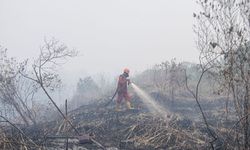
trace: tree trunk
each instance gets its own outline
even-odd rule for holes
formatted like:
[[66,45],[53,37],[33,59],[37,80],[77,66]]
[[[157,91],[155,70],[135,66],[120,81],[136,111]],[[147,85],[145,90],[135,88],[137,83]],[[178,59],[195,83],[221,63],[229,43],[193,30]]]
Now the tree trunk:
[[33,115],[29,108],[28,107],[20,97],[19,100],[24,108],[26,109],[27,113],[27,117],[31,120],[33,124],[36,124],[36,120],[35,120]]
[[244,129],[244,148],[247,149],[248,149],[249,145],[248,147],[249,143],[248,141],[249,137],[248,131],[249,127],[249,120],[248,113],[249,105],[248,107],[249,103],[249,90],[248,83],[246,83],[245,91],[246,89],[246,91],[244,103],[244,116],[246,116],[245,120]]
[[21,110],[16,102],[14,102],[13,105],[16,110],[19,114],[27,126],[28,124],[29,126],[29,123],[27,119],[23,114]]

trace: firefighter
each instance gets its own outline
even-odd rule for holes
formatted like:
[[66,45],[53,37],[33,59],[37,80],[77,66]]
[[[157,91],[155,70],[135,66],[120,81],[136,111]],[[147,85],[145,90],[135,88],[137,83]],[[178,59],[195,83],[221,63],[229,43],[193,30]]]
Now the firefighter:
[[127,86],[131,83],[129,79],[128,80],[129,74],[129,69],[125,68],[123,74],[122,73],[119,77],[117,89],[117,95],[118,93],[116,104],[116,111],[121,111],[120,108],[122,100],[125,99],[126,105],[128,110],[129,109],[134,109],[131,106],[131,102],[130,104],[131,99],[130,95],[128,93]]

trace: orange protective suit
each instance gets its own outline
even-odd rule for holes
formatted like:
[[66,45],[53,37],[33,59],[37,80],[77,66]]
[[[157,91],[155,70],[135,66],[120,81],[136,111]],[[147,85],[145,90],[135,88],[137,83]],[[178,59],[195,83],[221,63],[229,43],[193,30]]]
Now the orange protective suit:
[[117,99],[117,103],[121,103],[121,102],[123,98],[127,101],[130,101],[131,99],[130,95],[128,93],[127,87],[130,82],[126,77],[124,74],[120,75],[119,77],[117,89],[117,93],[118,95]]

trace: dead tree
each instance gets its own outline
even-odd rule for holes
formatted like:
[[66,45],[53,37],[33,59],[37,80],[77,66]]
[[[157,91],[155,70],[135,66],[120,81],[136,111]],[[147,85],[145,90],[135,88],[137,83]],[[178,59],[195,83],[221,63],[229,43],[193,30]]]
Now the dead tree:
[[[8,107],[8,109],[14,108],[13,113],[17,112],[21,117],[24,122],[27,126],[30,122],[30,121],[34,124],[35,124],[35,120],[28,106],[29,100],[33,100],[32,96],[33,96],[35,92],[33,89],[33,87],[31,88],[27,86],[29,84],[24,83],[24,79],[23,81],[22,78],[18,73],[23,63],[19,63],[13,58],[8,58],[7,55],[7,49],[1,48],[0,63],[0,71],[1,69],[0,76],[0,95],[1,103]],[[22,90],[25,89],[27,90]]]
[[[52,39],[48,41],[44,39],[44,45],[40,48],[40,52],[39,57],[33,62],[31,72],[26,71],[28,70],[27,65],[20,71],[21,75],[37,84],[38,88],[39,86],[45,94],[52,103],[53,105],[63,118],[71,127],[76,133],[79,137],[80,133],[78,130],[72,123],[69,119],[62,111],[55,102],[51,95],[50,96],[49,90],[53,91],[60,86],[61,81],[59,77],[58,70],[57,70],[59,66],[60,66],[66,62],[68,58],[71,58],[77,56],[77,51],[73,49],[73,50],[70,49],[65,45],[54,39]],[[101,144],[93,139],[91,139],[92,142],[96,144],[103,149],[105,149]]]
[[177,64],[176,59],[172,59],[169,63],[169,61],[162,62],[161,64],[156,65],[153,69],[153,82],[155,87],[161,92],[165,94],[169,94],[171,98],[172,102],[174,102],[177,91],[179,89],[184,85],[185,85],[184,82],[185,81],[183,69],[181,65],[182,65],[182,63],[178,63]]
[[65,120],[67,121],[76,132],[78,134],[79,134],[78,130],[75,128],[71,122],[64,114],[57,105],[49,93],[48,89],[53,91],[54,90],[60,86],[61,81],[58,74],[56,69],[61,65],[64,64],[68,57],[69,58],[74,57],[77,55],[77,51],[73,50],[71,50],[65,45],[54,39],[48,41],[47,40],[43,41],[46,43],[40,49],[40,53],[38,58],[36,59],[32,65],[32,70],[31,72],[25,71],[23,70],[27,70],[27,66],[23,66],[24,68],[20,73],[21,75],[37,84],[42,90]]
[[204,122],[208,133],[212,139],[209,143],[210,143],[212,149],[215,149],[216,145],[215,147],[214,142],[219,138],[218,136],[210,126],[207,120],[207,118],[204,112],[200,102],[200,97],[199,93],[200,91],[200,87],[202,80],[204,76],[207,72],[208,70],[209,72],[210,67],[207,67],[208,63],[207,65],[200,65],[201,73],[199,77],[196,85],[195,90],[193,90],[189,87],[188,82],[188,76],[185,69],[185,77],[186,78],[185,81],[187,90],[189,91],[195,100],[197,104],[199,109],[202,116],[202,118]]
[[159,90],[159,92],[163,93],[167,93],[168,81],[169,64],[169,62],[167,61],[165,62],[160,63],[162,64],[158,64],[153,67],[153,83],[155,87]]
[[245,149],[249,149],[249,116],[248,118],[249,103],[250,67],[250,46],[249,42],[250,32],[250,27],[249,23],[250,14],[249,10],[250,4],[250,0],[198,0],[197,2],[200,7],[200,11],[198,13],[194,13],[194,17],[196,18],[195,31],[197,35],[197,45],[201,55],[202,64],[208,64],[215,69],[219,75],[224,78],[219,82],[229,87],[232,92],[232,95],[236,112],[239,119],[243,117],[240,124],[241,130],[243,137],[239,136],[244,142],[238,142],[238,147],[241,147]]

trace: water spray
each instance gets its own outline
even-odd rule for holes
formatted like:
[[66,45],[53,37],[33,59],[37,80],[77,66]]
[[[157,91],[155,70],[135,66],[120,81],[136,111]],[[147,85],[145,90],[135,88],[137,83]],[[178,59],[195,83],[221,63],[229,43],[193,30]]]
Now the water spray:
[[167,117],[169,113],[161,106],[153,99],[155,98],[153,98],[143,90],[133,83],[131,83],[132,88],[133,88],[136,93],[141,99],[143,102],[152,113],[156,113],[157,114],[161,116],[159,117],[165,118]]

